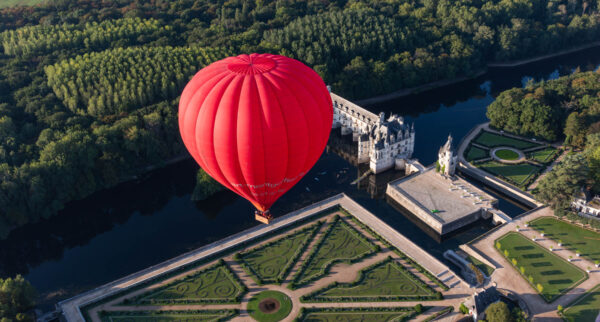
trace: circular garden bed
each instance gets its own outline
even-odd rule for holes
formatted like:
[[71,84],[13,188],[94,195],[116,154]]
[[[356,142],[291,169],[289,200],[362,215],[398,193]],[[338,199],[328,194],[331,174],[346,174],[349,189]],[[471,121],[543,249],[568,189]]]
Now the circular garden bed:
[[519,159],[520,157],[519,153],[511,149],[510,149],[500,148],[502,149],[497,149],[494,153],[496,157],[502,160],[506,160],[513,161]]
[[260,322],[264,322],[279,321],[288,316],[292,308],[292,302],[290,298],[282,292],[274,291],[263,291],[252,297],[248,303],[247,310],[251,317]]

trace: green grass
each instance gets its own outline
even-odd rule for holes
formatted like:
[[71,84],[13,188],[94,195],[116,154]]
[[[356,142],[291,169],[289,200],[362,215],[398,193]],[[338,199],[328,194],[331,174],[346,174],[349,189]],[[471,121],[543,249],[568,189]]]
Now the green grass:
[[469,255],[468,258],[468,260],[472,263],[487,276],[491,276],[495,269],[485,264],[474,257]]
[[413,299],[420,296],[431,296],[436,292],[401,265],[393,260],[387,259],[373,266],[367,268],[360,272],[358,280],[352,283],[342,283],[326,287],[322,291],[318,291],[312,294],[311,299],[320,298],[326,298],[341,301],[354,301],[358,299],[363,300],[370,298],[381,300],[395,300],[399,298]]
[[141,305],[155,304],[168,305],[195,303],[235,303],[240,301],[236,298],[246,290],[235,278],[233,274],[225,264],[218,264],[158,288],[135,297],[132,301],[136,304]]
[[563,316],[566,320],[571,322],[588,321],[595,321],[597,316],[600,314],[600,285],[598,285],[583,296],[573,304],[568,307],[564,312]]
[[547,237],[557,241],[561,239],[564,248],[574,251],[580,251],[582,256],[592,261],[600,260],[600,233],[594,232],[552,217],[540,217],[540,218],[533,220],[530,227],[539,231],[545,231],[545,237]]
[[[252,297],[248,303],[247,309],[251,317],[260,322],[264,322],[279,321],[283,319],[288,316],[292,309],[292,302],[290,298],[283,293],[276,291],[264,291],[259,293]],[[263,300],[268,298],[272,298],[276,300],[281,304],[278,310],[272,313],[264,313],[260,311],[259,307],[259,303]]]
[[343,310],[315,311],[304,315],[299,321],[316,322],[328,322],[351,321],[372,322],[395,321],[403,321],[414,313],[414,311],[392,311],[389,309],[382,308],[381,311],[364,311],[353,309],[355,310]]
[[500,146],[504,146],[513,147],[519,149],[525,149],[540,146],[540,144],[530,142],[507,137],[492,133],[483,131],[475,138],[474,142],[487,147],[491,148]]
[[494,154],[499,158],[505,160],[516,160],[519,158],[519,154],[516,152],[511,150],[505,149],[498,149],[500,150],[496,150]]
[[[515,258],[517,262],[516,270],[520,273],[520,266],[525,269],[524,277],[537,291],[537,284],[541,284],[543,288],[542,292],[537,292],[548,302],[552,302],[562,294],[580,283],[587,278],[586,273],[570,263],[542,247],[520,234],[515,232],[510,232],[497,240],[501,245],[500,253],[505,257],[504,250],[508,251],[508,262]],[[533,282],[529,281],[529,276],[533,277]]]
[[317,229],[322,226],[319,224],[315,224],[306,229],[301,230],[285,236],[275,241],[251,250],[245,253],[240,254],[240,260],[244,262],[250,269],[251,274],[256,275],[264,283],[281,283],[289,271],[289,268],[295,263],[302,253],[304,247],[311,239]]
[[522,188],[526,188],[526,185],[532,182],[532,177],[536,177],[542,170],[542,168],[537,166],[526,163],[514,164],[509,165],[494,161],[490,161],[477,165],[482,169],[494,175],[503,177],[510,182]]
[[337,218],[332,224],[333,225],[321,239],[315,249],[297,274],[295,281],[299,284],[318,279],[326,274],[327,267],[338,261],[348,261],[357,260],[375,251],[375,245],[372,244],[360,233],[341,219]]
[[484,158],[489,157],[489,152],[485,150],[471,145],[468,150],[468,151],[466,155],[466,160],[469,162],[480,159]]
[[545,149],[535,151],[530,153],[528,157],[528,159],[536,161],[543,164],[549,163],[555,157],[558,152],[558,150],[554,148],[550,147]]
[[18,6],[29,6],[38,4],[46,2],[46,0],[0,0],[0,9],[3,8]]
[[198,310],[196,311],[109,311],[101,312],[101,321],[106,322],[117,322],[121,321],[125,322],[134,321],[150,321],[154,322],[181,321],[192,321],[197,322],[212,321],[210,322],[228,320],[233,317],[238,315],[238,310]]

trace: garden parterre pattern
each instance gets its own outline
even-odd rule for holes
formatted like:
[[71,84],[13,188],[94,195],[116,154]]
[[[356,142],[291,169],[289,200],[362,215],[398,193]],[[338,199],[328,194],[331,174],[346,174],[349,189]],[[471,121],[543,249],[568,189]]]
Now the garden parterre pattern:
[[[356,279],[363,268],[380,266],[382,260],[390,264],[372,274],[366,274],[368,285],[355,287],[358,293],[377,294],[376,289],[381,285],[384,291],[393,295],[403,293],[433,294],[443,290],[415,268],[405,259],[388,248],[370,232],[353,221],[337,216],[344,213],[336,210],[330,212],[245,245],[234,252],[230,252],[165,278],[158,277],[156,281],[127,289],[97,303],[86,306],[83,312],[86,319],[94,322],[111,321],[212,321],[228,320],[243,321],[253,320],[248,315],[248,300],[263,290],[274,290],[282,292],[292,298],[292,313],[286,318],[291,320],[297,317],[304,304],[299,301],[301,297],[322,288],[333,281],[342,281],[347,283]],[[414,305],[421,302],[420,298],[397,298],[380,308],[373,308],[373,302],[352,303],[335,300],[322,308],[327,311],[327,319],[337,317],[329,315],[330,310],[343,310],[342,319],[371,321],[398,320],[415,315]],[[282,281],[281,287],[277,283],[257,285],[249,270],[241,268],[246,263],[261,264],[280,257],[286,257],[281,263],[289,263],[291,275]],[[298,286],[290,291],[291,278],[303,267],[317,267],[318,279],[306,285]],[[450,300],[441,300],[440,306],[445,308]],[[330,267],[332,272],[323,272],[323,267]],[[267,243],[276,251],[268,251]],[[452,288],[449,292],[463,292]],[[299,254],[290,254],[297,250]]]
[[380,312],[374,311],[374,312],[355,310],[332,310],[328,311],[322,310],[316,310],[305,314],[298,320],[309,322],[337,322],[341,321],[354,322],[377,322],[398,321],[402,321],[415,313],[413,310],[392,311],[388,309],[382,308]]
[[333,300],[346,301],[366,300],[370,299],[385,300],[398,300],[421,297],[423,298],[432,296],[436,292],[430,287],[424,283],[402,266],[390,258],[389,258],[377,264],[362,271],[359,275],[359,279],[352,283],[348,283],[336,284],[318,291],[314,295],[311,299],[332,301]]

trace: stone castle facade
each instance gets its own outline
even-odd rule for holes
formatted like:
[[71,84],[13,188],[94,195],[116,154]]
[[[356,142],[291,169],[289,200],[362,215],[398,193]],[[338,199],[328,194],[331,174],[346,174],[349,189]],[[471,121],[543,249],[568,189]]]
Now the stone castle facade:
[[415,137],[414,125],[409,125],[405,123],[403,118],[393,113],[387,120],[383,112],[377,115],[335,94],[330,92],[333,104],[334,115],[333,120],[333,128],[341,128],[342,134],[353,134],[353,140],[358,142],[358,163],[368,163],[372,173],[378,173],[393,168],[404,170],[412,157],[414,151]]

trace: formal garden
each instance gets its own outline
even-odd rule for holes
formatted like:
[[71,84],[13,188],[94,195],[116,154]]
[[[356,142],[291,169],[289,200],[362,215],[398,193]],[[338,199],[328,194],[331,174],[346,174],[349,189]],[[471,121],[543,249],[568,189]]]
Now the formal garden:
[[[301,222],[241,244],[233,250],[217,254],[207,259],[190,263],[186,266],[123,290],[82,308],[85,320],[92,321],[224,321],[243,315],[243,319],[270,322],[289,318],[293,311],[297,321],[335,321],[349,317],[363,321],[404,320],[422,313],[433,306],[400,305],[382,308],[373,307],[373,303],[404,301],[430,303],[443,299],[443,292],[449,289],[446,285],[349,213],[338,207]],[[335,303],[362,302],[365,307],[337,308]],[[336,275],[352,274],[353,282],[336,281]],[[331,307],[308,308],[313,301],[331,303]],[[342,270],[335,268],[339,264],[344,265]],[[294,312],[294,305],[301,305]]]
[[519,233],[515,232],[510,232],[496,240],[496,248],[521,275],[542,297],[546,302],[552,302],[564,293],[586,280],[588,276],[585,272]]
[[544,238],[549,238],[561,244],[563,248],[568,249],[574,252],[578,252],[581,256],[591,261],[600,263],[600,233],[567,222],[553,217],[540,217],[530,222],[529,226],[541,233],[544,233]]
[[524,190],[530,186],[544,170],[549,165],[560,155],[560,150],[546,144],[535,142],[530,140],[520,139],[500,133],[495,133],[487,131],[481,131],[469,144],[464,153],[466,161],[487,172]]
[[600,314],[600,284],[586,293],[567,308],[562,313],[563,318],[567,321],[571,322],[588,321],[596,321],[596,319]]

